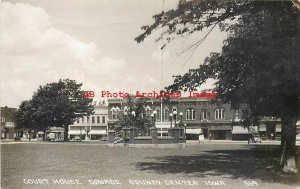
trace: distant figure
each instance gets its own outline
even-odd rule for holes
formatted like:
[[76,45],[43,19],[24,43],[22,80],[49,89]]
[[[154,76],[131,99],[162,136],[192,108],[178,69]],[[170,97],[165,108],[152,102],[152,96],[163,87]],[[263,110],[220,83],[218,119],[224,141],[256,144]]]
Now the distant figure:
[[212,138],[212,134],[210,132],[209,135],[209,139],[211,143]]
[[275,134],[271,133],[271,140],[274,140],[274,135]]
[[205,135],[201,134],[199,136],[199,144],[202,143],[204,144],[204,136]]

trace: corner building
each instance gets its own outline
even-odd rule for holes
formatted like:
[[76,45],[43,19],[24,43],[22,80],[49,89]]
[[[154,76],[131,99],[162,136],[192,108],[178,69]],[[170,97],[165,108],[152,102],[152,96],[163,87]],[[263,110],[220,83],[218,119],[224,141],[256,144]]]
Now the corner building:
[[[186,131],[187,139],[198,139],[198,135],[202,133],[204,137],[219,140],[232,140],[233,116],[235,115],[235,111],[231,109],[230,104],[212,104],[209,99],[203,98],[184,98],[174,98],[167,100],[156,99],[150,99],[144,106],[144,110],[143,115],[151,119],[151,115],[155,110],[155,125],[158,129],[158,134],[161,136],[166,136],[168,132],[168,128],[180,125],[184,126]],[[109,125],[118,124],[119,114],[127,109],[126,104],[126,99],[108,99],[108,113]]]

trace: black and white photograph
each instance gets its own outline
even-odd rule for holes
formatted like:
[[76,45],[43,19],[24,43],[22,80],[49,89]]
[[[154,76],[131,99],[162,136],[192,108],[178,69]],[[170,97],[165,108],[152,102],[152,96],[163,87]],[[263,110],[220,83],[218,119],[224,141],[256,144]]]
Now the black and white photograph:
[[0,188],[7,189],[74,189],[88,188],[125,189],[151,189],[179,188],[196,189],[300,189],[300,0],[2,0],[0,11],[0,87],[1,124],[0,131],[1,167]]

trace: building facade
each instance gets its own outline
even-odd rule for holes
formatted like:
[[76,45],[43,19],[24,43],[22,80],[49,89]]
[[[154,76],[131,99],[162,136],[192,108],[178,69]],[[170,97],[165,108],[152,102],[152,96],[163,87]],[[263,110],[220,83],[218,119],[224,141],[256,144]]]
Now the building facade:
[[[230,140],[232,138],[232,119],[233,113],[230,104],[212,104],[207,98],[179,98],[177,99],[171,99],[161,102],[161,99],[152,99],[147,102],[144,107],[145,111],[143,116],[147,117],[155,120],[155,125],[158,129],[158,134],[161,136],[166,136],[168,132],[168,128],[176,126],[184,126],[186,129],[187,138],[198,138],[198,136],[201,132],[206,138]],[[117,123],[119,114],[127,108],[125,99],[108,99],[108,113],[109,123],[112,124]],[[154,111],[155,115],[154,118],[150,118]]]
[[13,120],[14,113],[17,111],[17,108],[12,108],[5,106],[6,107],[1,107],[1,139],[14,139],[15,135],[16,137],[15,130],[15,126]]
[[[203,134],[205,138],[217,140],[248,140],[250,133],[259,135],[265,139],[276,139],[280,138],[281,130],[281,123],[279,119],[264,117],[258,125],[247,128],[241,125],[241,120],[242,116],[240,110],[232,109],[230,104],[223,104],[211,103],[209,99],[205,98],[173,98],[166,101],[159,99],[151,99],[147,101],[144,107],[145,111],[143,116],[145,116],[155,121],[155,125],[158,129],[158,134],[165,137],[168,133],[168,128],[180,125],[185,127],[187,139],[198,139],[199,134]],[[109,124],[117,124],[121,113],[127,109],[126,104],[126,99],[108,99],[108,114]],[[155,112],[154,120],[151,116]]]
[[103,137],[105,136],[106,137],[107,136],[108,124],[108,109],[107,105],[103,102],[102,102],[98,104],[94,103],[94,114],[89,116],[85,116],[76,120],[72,125],[69,125],[69,129],[68,136],[71,140],[78,136],[83,140],[98,140]]

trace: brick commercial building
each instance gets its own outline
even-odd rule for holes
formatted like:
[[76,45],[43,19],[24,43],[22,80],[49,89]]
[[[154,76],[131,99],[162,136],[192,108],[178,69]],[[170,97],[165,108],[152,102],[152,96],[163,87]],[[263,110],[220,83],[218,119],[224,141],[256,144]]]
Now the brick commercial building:
[[[162,136],[167,135],[167,128],[174,127],[175,123],[178,127],[178,125],[185,126],[186,130],[187,138],[197,138],[200,133],[204,134],[205,138],[211,137],[213,139],[217,139],[232,140],[232,115],[234,114],[231,108],[230,104],[211,104],[209,100],[205,98],[185,98],[171,99],[167,102],[161,103],[161,99],[157,98],[148,101],[145,105],[145,116],[151,119],[151,114],[155,113],[155,125],[158,129],[158,134]],[[126,105],[125,100],[121,99],[108,99],[108,116],[110,124],[114,123],[118,120],[118,116],[120,112],[126,110]]]
[[[274,135],[273,139],[280,137],[281,127],[280,119],[270,118],[263,118],[260,124],[249,128],[245,128],[240,124],[241,116],[241,111],[232,109],[230,104],[212,104],[208,98],[189,98],[183,97],[181,98],[172,98],[167,102],[161,102],[161,99],[157,98],[148,100],[144,106],[143,116],[147,117],[151,120],[151,114],[155,113],[154,120],[155,118],[155,125],[158,129],[158,134],[165,137],[168,133],[168,128],[180,125],[185,127],[185,131],[188,139],[198,139],[199,134],[203,134],[206,139],[210,138],[214,140],[244,140],[248,139],[249,133],[260,134],[260,136],[266,139],[271,139]],[[108,99],[108,117],[110,125],[118,124],[119,117],[122,112],[127,109],[126,104],[126,98],[124,99]]]

